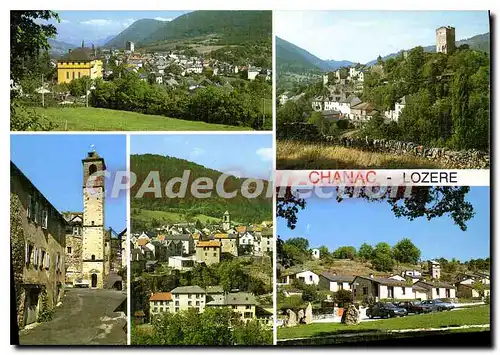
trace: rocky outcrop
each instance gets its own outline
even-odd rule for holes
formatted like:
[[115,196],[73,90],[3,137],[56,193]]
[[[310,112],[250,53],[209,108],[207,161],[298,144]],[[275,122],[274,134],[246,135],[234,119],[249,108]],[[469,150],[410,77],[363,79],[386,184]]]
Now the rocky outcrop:
[[348,325],[352,325],[359,324],[360,320],[359,319],[359,312],[355,305],[351,304],[350,303],[344,311],[342,316],[341,323]]

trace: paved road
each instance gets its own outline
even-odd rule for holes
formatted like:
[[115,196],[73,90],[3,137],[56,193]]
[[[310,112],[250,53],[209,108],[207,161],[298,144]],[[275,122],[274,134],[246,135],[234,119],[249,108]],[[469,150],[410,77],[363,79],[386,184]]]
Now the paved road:
[[56,308],[52,321],[41,323],[31,329],[25,329],[20,332],[20,345],[125,345],[127,341],[127,336],[123,328],[126,324],[127,318],[123,312],[115,312],[118,306],[126,299],[125,291],[107,290],[75,289],[68,289],[61,305]]

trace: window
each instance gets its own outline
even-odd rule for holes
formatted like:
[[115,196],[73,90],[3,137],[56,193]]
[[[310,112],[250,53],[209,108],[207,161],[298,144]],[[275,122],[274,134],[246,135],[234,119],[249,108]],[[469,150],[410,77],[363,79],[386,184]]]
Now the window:
[[190,294],[188,294],[188,298],[191,299],[192,297],[192,295]]
[[32,245],[27,242],[26,241],[25,248],[25,262],[28,266],[31,262],[31,257],[33,250],[33,245]]
[[217,253],[213,253],[213,256],[216,257],[217,255]]
[[246,308],[247,309],[251,309],[251,306],[250,305],[246,305],[245,309]]
[[439,296],[440,296],[440,289],[438,288],[436,288],[436,295]]
[[72,247],[69,247],[68,245],[67,249],[67,253],[70,254],[72,253]]
[[45,266],[46,251],[42,250],[40,252],[40,265],[39,265],[41,269]]
[[177,306],[175,309],[175,312],[179,312],[179,308]]
[[46,255],[46,263],[45,267],[46,269],[50,269],[50,255],[48,252]]
[[341,290],[343,290],[343,283],[339,283],[338,285],[338,289]]
[[447,289],[445,290],[446,296],[444,297],[449,298],[450,298],[450,289]]
[[89,176],[93,174],[97,171],[97,168],[95,164],[91,164],[89,167]]
[[406,287],[403,286],[402,289],[402,295],[405,295],[406,293]]
[[95,222],[93,221],[91,221],[91,225],[94,226],[95,224]]
[[69,72],[66,72],[66,79],[69,79]]
[[366,287],[363,287],[363,295],[367,295],[368,293],[368,287],[364,286]]
[[75,72],[72,72],[72,79],[75,79]]
[[310,282],[311,281],[313,281],[313,277],[311,274],[309,277]]
[[175,301],[175,306],[179,306],[179,301]]
[[196,298],[199,298],[201,296],[198,294],[196,294]]
[[196,307],[197,312],[199,313],[200,312],[200,308],[198,307]]
[[91,260],[95,260],[95,255],[91,255]]
[[232,309],[237,309],[237,307],[238,306],[234,305],[233,304]]
[[158,312],[158,308],[156,307],[154,307],[153,310],[153,312]]
[[82,73],[78,72],[78,78],[81,78],[81,74]]
[[31,195],[28,195],[27,202],[27,217],[28,219],[32,218],[33,210],[32,212],[32,207],[33,199]]
[[35,203],[34,216],[34,222],[37,223],[38,223],[39,219],[39,203],[36,199]]
[[205,251],[205,256],[207,256],[207,253]]
[[252,312],[245,312],[244,314],[244,318],[247,319],[252,318],[252,314],[253,316]]
[[192,306],[192,301],[188,301],[188,306]]
[[43,229],[47,229],[48,221],[48,211],[47,207],[44,207],[42,211],[42,227]]
[[200,302],[198,301],[196,301],[196,306],[199,306],[200,304]]

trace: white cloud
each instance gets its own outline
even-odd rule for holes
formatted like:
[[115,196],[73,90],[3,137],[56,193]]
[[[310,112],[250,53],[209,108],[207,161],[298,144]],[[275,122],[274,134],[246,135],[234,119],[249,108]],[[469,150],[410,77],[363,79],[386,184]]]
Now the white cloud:
[[306,226],[306,232],[309,233],[310,233],[311,224],[310,226],[309,222]]
[[154,19],[158,21],[163,21],[167,22],[172,21],[172,18],[171,18],[155,17]]
[[263,161],[272,161],[273,159],[273,149],[271,148],[260,148],[258,149],[257,149],[256,153],[260,158]]
[[64,19],[59,22],[62,24],[69,24],[72,23],[68,20],[64,20]]
[[93,26],[108,26],[113,24],[113,21],[105,19],[91,19],[89,20],[88,20],[80,22],[81,24]]

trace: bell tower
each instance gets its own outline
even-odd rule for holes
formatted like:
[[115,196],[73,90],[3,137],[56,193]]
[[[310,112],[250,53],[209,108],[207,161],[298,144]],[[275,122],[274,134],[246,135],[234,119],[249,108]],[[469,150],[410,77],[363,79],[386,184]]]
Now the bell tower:
[[104,159],[100,157],[92,146],[85,159],[82,159],[83,169],[83,199],[84,207],[83,212],[82,235],[82,276],[85,281],[89,283],[89,287],[94,288],[103,288],[106,275],[104,265],[105,255],[104,240],[105,242],[104,205],[105,192],[104,175],[102,174],[106,169]]
[[223,221],[222,226],[223,230],[226,231],[232,228],[231,227],[230,215],[228,211],[227,211],[223,214],[222,223]]

